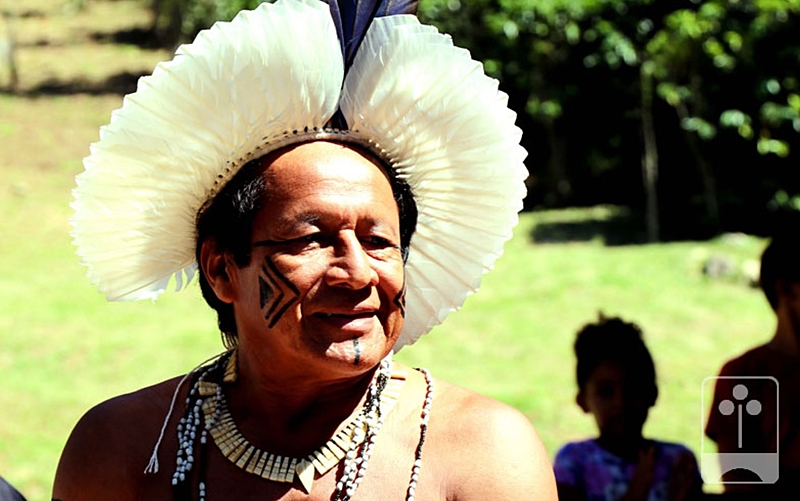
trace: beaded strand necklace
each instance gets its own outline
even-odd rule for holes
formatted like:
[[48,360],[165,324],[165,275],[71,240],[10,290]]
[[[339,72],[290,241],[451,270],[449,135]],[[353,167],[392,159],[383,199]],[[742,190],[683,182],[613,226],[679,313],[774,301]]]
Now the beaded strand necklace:
[[422,463],[422,449],[425,441],[433,398],[434,392],[434,386],[432,378],[429,371],[424,368],[417,368],[417,370],[423,374],[427,386],[426,393],[421,414],[420,437],[418,444],[415,451],[415,458],[412,470],[411,477],[407,491],[406,501],[415,501],[415,493]]
[[198,373],[195,383],[191,387],[185,401],[186,415],[181,418],[177,426],[178,446],[176,457],[176,468],[172,478],[172,485],[177,486],[186,479],[194,464],[194,453],[195,441],[199,435],[201,447],[207,442],[207,432],[204,428],[198,435],[197,429],[200,425],[200,421],[202,414],[202,400],[199,393],[200,384],[207,379],[209,375],[218,372],[221,366],[226,364],[231,355],[224,355],[212,364],[204,368]]
[[[337,483],[336,490],[333,497],[334,501],[349,501],[354,494],[363,477],[373,450],[375,437],[381,428],[385,417],[380,408],[374,405],[374,401],[370,399],[368,395],[364,410],[367,417],[365,421],[365,428],[357,427],[355,432],[360,438],[352,441],[345,457],[344,471],[342,477]],[[376,393],[380,394],[386,386],[387,380],[382,372],[377,379]]]

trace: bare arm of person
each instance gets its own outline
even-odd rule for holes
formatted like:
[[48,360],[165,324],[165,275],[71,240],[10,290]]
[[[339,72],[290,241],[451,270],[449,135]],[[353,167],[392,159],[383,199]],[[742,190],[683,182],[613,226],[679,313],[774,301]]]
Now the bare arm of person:
[[53,498],[63,501],[76,500],[123,499],[134,499],[128,494],[136,489],[128,485],[125,451],[116,428],[119,424],[118,414],[113,403],[107,402],[93,408],[82,417],[73,430],[67,442],[60,458],[53,489]]
[[453,445],[452,464],[459,466],[454,470],[448,498],[457,501],[484,501],[488,499],[501,499],[505,501],[554,501],[558,499],[552,466],[546,451],[537,433],[527,417],[515,409],[494,400],[454,387],[447,390],[455,395],[456,404],[449,402],[451,429],[449,439],[459,441]]
[[162,386],[118,397],[102,403],[89,410],[78,422],[69,437],[60,458],[53,487],[53,499],[62,501],[85,500],[133,500],[137,498],[145,468],[164,416],[163,396],[166,388]]

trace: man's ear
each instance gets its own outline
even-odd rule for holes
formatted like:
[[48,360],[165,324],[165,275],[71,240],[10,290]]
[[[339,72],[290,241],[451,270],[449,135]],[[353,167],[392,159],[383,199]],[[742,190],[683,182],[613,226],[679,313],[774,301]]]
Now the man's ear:
[[589,410],[587,405],[586,404],[585,396],[583,392],[584,391],[579,391],[577,395],[576,396],[576,402],[578,406],[582,409],[584,413],[589,413]]
[[214,239],[206,239],[202,244],[201,248],[199,265],[209,285],[219,300],[225,303],[232,303],[234,299],[234,293],[228,267],[232,265],[232,261],[227,253],[219,251],[217,243]]

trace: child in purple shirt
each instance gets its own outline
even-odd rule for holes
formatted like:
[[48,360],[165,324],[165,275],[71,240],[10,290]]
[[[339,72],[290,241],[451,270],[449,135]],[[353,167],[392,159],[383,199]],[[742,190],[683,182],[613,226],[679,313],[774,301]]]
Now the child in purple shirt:
[[601,318],[598,322],[584,326],[578,334],[574,347],[577,360],[578,406],[595,417],[599,432],[598,438],[565,444],[557,453],[554,463],[560,501],[678,501],[696,499],[702,495],[702,484],[694,454],[683,445],[647,439],[642,436],[642,429],[650,409],[655,403],[658,393],[654,363],[637,326],[617,318]]

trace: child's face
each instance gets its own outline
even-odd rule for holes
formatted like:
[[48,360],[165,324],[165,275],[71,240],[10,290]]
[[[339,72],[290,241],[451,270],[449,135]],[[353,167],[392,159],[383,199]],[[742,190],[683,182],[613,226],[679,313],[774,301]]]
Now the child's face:
[[594,415],[601,436],[636,437],[640,436],[649,409],[653,404],[653,397],[644,384],[634,378],[628,376],[627,371],[618,362],[603,362],[595,368],[585,385],[584,390],[579,393],[577,400],[582,409]]

